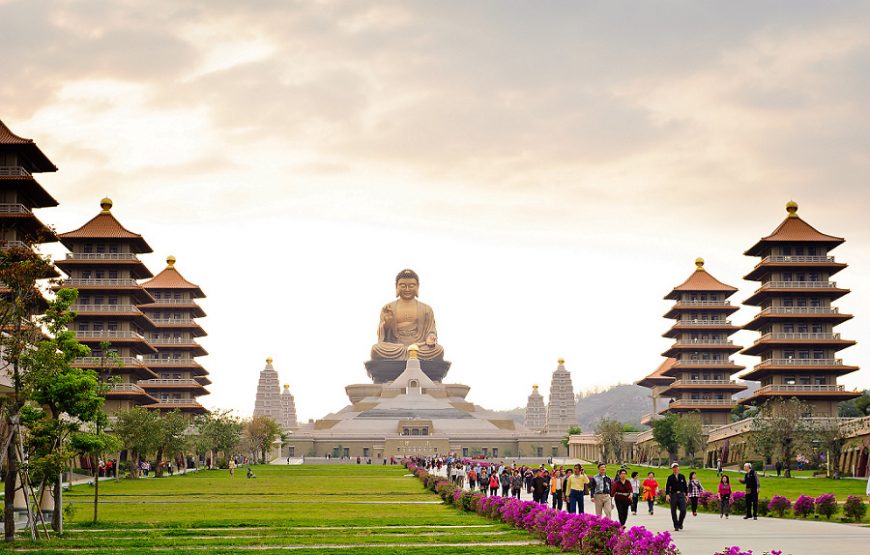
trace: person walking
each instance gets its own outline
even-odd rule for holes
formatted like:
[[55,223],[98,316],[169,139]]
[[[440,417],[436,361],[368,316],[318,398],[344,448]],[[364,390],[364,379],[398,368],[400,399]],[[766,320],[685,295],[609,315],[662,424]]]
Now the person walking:
[[618,517],[620,524],[624,526],[626,523],[629,510],[632,504],[633,492],[632,484],[627,478],[627,471],[624,469],[620,469],[617,476],[617,480],[612,485],[612,497],[617,509]]
[[553,474],[550,481],[550,492],[552,500],[552,508],[561,511],[563,506],[563,501],[564,497],[563,492],[563,479],[561,470],[556,469]]
[[717,476],[721,476],[723,473],[723,471],[721,459],[717,459]]
[[612,517],[612,481],[610,477],[606,475],[606,466],[603,462],[598,464],[598,473],[590,479],[590,493],[592,496],[596,512],[596,516],[601,516],[605,512],[608,519]]
[[722,475],[718,488],[718,492],[720,501],[720,518],[724,517],[727,519],[730,512],[730,498],[732,492],[729,479],[727,475]]
[[631,473],[631,478],[630,482],[632,486],[632,502],[631,507],[632,511],[632,515],[637,516],[637,511],[638,503],[640,496],[640,490],[641,486],[639,478],[639,473],[635,471]]
[[546,503],[546,494],[545,496],[546,485],[543,473],[541,470],[537,471],[535,476],[532,480],[532,490],[533,500],[538,503]]
[[652,472],[648,472],[647,477],[642,484],[643,491],[642,496],[644,500],[648,503],[649,516],[654,514],[654,507],[659,485],[655,478],[655,474]]
[[476,489],[477,473],[474,467],[472,467],[467,474],[467,478],[470,490]]
[[751,464],[747,462],[744,466],[745,473],[744,478],[740,479],[740,483],[744,484],[746,489],[746,515],[743,519],[752,519],[757,520],[758,502],[758,497],[760,489],[760,482],[756,473]]
[[563,485],[568,502],[568,512],[574,514],[580,513],[581,514],[585,512],[584,503],[585,496],[589,489],[589,485],[590,481],[582,466],[578,464],[574,467],[573,471],[569,469],[569,474],[564,486]]
[[489,485],[489,495],[494,496],[498,495],[499,479],[495,472],[492,472],[490,476]]
[[503,468],[500,475],[501,493],[502,497],[507,497],[509,494],[511,482],[511,478],[509,470]]
[[679,531],[683,529],[684,522],[686,514],[686,495],[688,491],[688,486],[685,476],[680,473],[679,464],[675,462],[671,465],[672,471],[672,475],[668,477],[665,490],[666,500],[670,505],[672,519],[675,531]]
[[688,487],[688,497],[691,505],[693,517],[697,517],[697,509],[700,496],[704,490],[700,482],[697,477],[697,473],[693,471],[689,474]]
[[514,498],[520,499],[521,491],[523,484],[523,478],[518,470],[515,470],[511,478],[511,493]]
[[228,467],[230,476],[234,478],[235,468],[236,470],[236,465],[235,461],[231,458],[228,463]]
[[481,492],[485,494],[489,485],[489,477],[488,472],[486,468],[482,468],[478,474],[478,485]]

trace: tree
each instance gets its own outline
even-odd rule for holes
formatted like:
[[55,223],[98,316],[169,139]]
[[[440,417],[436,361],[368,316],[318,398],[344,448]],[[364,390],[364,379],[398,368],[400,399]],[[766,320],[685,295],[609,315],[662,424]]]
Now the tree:
[[171,459],[179,454],[183,454],[189,444],[189,440],[186,433],[189,424],[187,420],[177,409],[173,411],[159,416],[160,423],[158,445],[156,457],[157,467],[155,474],[159,478],[163,473],[162,461],[165,454]]
[[578,426],[570,426],[565,436],[562,438],[561,443],[566,449],[566,454],[570,455],[569,445],[570,435],[577,435],[582,433],[582,429]]
[[849,439],[845,434],[842,428],[836,420],[827,422],[820,422],[815,425],[813,436],[814,441],[818,441],[819,447],[827,452],[827,456],[826,460],[829,468],[829,477],[836,479],[840,479],[839,461],[843,451]]
[[812,406],[795,398],[785,400],[773,400],[764,404],[758,414],[753,420],[753,443],[759,446],[772,445],[772,450],[783,464],[786,478],[791,478],[791,464],[798,452],[810,449],[810,442],[815,436],[813,425],[807,417],[812,416]]
[[265,465],[267,453],[270,449],[273,442],[280,437],[281,431],[280,425],[274,420],[265,416],[256,416],[245,423],[244,436],[246,444],[253,454],[261,454],[260,461]]
[[[24,389],[25,370],[22,365],[22,356],[33,348],[42,337],[37,315],[41,310],[44,300],[37,282],[55,274],[50,259],[34,252],[31,248],[17,247],[5,247],[0,253],[0,283],[3,289],[0,299],[0,346],[5,364],[4,370],[12,383],[12,391],[4,408],[8,432],[6,453],[0,456],[6,463],[6,479],[4,485],[4,535],[7,543],[15,540],[14,500],[20,461],[17,452],[20,411],[26,400]],[[36,242],[39,238],[29,238],[27,242]]]
[[[71,435],[70,442],[70,446],[73,451],[82,456],[97,459],[106,453],[120,450],[122,447],[120,440],[115,436],[103,433],[77,432]],[[94,490],[93,513],[93,523],[96,524],[98,519],[99,493],[99,468],[94,464]]]
[[660,448],[668,452],[668,456],[672,462],[677,461],[679,445],[676,432],[678,418],[674,413],[669,413],[660,418],[653,420],[652,424],[653,438]]
[[160,446],[162,439],[161,423],[159,413],[138,406],[117,413],[113,429],[124,448],[128,450],[131,469],[131,475],[134,479],[139,477],[138,461],[140,457],[146,457],[156,451]]
[[870,391],[864,391],[862,396],[839,403],[839,416],[849,418],[863,417],[869,415],[870,415]]
[[703,448],[704,444],[703,424],[699,413],[695,412],[691,412],[682,415],[677,419],[675,429],[675,434],[678,444],[684,448],[686,454],[690,460],[690,466],[694,468],[697,452]]
[[617,463],[621,461],[624,442],[623,424],[615,420],[606,418],[600,420],[596,426],[595,432],[602,449],[603,458],[605,463],[611,461],[611,456],[615,457]]
[[198,454],[205,456],[206,453],[211,453],[211,461],[215,462],[217,453],[221,452],[227,460],[238,450],[242,438],[243,428],[242,422],[229,411],[214,411],[204,415],[197,416],[193,423],[196,431],[193,441]]

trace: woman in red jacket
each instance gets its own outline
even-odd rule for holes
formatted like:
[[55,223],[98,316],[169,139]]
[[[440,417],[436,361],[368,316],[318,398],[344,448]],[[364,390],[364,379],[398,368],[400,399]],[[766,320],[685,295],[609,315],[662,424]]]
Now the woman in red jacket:
[[655,478],[654,472],[649,472],[646,479],[642,482],[642,497],[648,504],[650,516],[654,514],[654,505],[656,498],[659,485]]

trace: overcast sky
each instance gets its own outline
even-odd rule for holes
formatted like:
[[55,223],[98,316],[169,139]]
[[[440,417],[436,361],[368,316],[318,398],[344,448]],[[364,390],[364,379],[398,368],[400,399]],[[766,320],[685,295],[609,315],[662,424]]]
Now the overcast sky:
[[[870,156],[870,4],[863,2],[477,2],[96,1],[0,0],[0,118],[19,134],[34,139],[60,170],[39,180],[62,204],[38,216],[66,232],[96,215],[103,195],[114,199],[114,214],[156,250],[143,258],[155,274],[172,253],[182,274],[205,289],[206,366],[214,383],[203,404],[251,414],[259,371],[268,355],[294,394],[300,419],[318,418],[347,404],[344,385],[368,381],[363,364],[375,339],[379,309],[394,297],[393,276],[407,266],[421,274],[421,299],[435,309],[440,342],[453,366],[446,380],[471,385],[470,400],[492,409],[522,406],[535,382],[545,395],[558,357],[565,357],[577,390],[639,380],[657,366],[667,345],[664,295],[688,276],[701,255],[714,277],[740,288],[733,301],[742,302],[755,286],[741,279],[757,261],[741,253],[782,221],[788,199],[800,203],[800,215],[823,232],[848,239],[833,254],[851,266],[835,280],[854,291],[837,304],[857,317],[838,329],[860,344],[841,353],[846,362],[870,368],[870,228],[868,223]],[[847,387],[870,388],[870,369],[842,378]],[[732,319],[742,326],[757,309],[745,306]],[[740,331],[736,338],[747,346],[758,334]],[[757,357],[736,357],[750,367]]]

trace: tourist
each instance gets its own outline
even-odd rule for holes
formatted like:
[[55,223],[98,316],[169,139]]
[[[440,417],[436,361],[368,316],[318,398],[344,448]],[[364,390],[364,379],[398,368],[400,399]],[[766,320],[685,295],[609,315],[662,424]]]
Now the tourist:
[[642,497],[648,504],[649,515],[654,515],[654,507],[659,485],[655,478],[655,474],[649,471],[647,477],[642,484],[643,490]]
[[747,462],[743,465],[745,473],[744,478],[740,479],[740,483],[745,484],[746,492],[745,501],[746,499],[746,515],[743,519],[752,519],[757,520],[758,504],[758,496],[760,489],[760,483],[756,473],[751,464]]
[[542,471],[538,470],[535,476],[532,480],[532,492],[533,500],[538,503],[546,503],[546,494],[545,496],[546,485]]
[[234,473],[236,468],[236,464],[234,460],[231,458],[228,463],[229,475],[234,478]]
[[777,461],[775,466],[777,474],[777,477],[781,477],[781,473],[783,468],[783,465],[781,461]]
[[693,517],[697,517],[697,512],[698,502],[703,488],[697,477],[697,473],[693,471],[690,473],[688,483],[688,497],[691,505]]
[[493,471],[490,477],[489,484],[489,495],[494,496],[498,495],[499,479],[495,472]]
[[[665,490],[666,496],[666,500],[670,505],[672,519],[675,531],[682,531],[686,513],[686,495],[688,491],[688,486],[684,475],[680,474],[679,464],[675,462],[671,465],[672,471],[672,475],[668,477]],[[679,518],[677,514],[679,509]]]
[[723,473],[722,463],[721,459],[717,459],[717,476],[721,476]]
[[482,468],[478,474],[478,483],[480,491],[485,494],[487,489],[489,485],[489,478],[488,473],[486,468]]
[[549,471],[544,469],[542,477],[543,477],[544,487],[542,494],[542,503],[548,504],[549,500],[551,477]]
[[727,519],[730,512],[730,498],[732,492],[729,479],[727,475],[722,475],[718,489],[720,501],[720,518],[724,517]]
[[633,492],[632,499],[632,515],[637,515],[637,511],[638,503],[640,495],[640,488],[641,486],[639,478],[638,479],[639,474],[636,470],[631,475],[631,483]]
[[517,499],[520,499],[520,495],[523,484],[523,478],[518,470],[515,470],[511,478],[511,495]]
[[470,490],[474,490],[476,487],[477,473],[473,466],[469,471],[467,477]]
[[567,497],[569,513],[575,514],[579,513],[581,514],[585,512],[584,503],[585,494],[588,492],[590,480],[580,464],[574,466],[573,473],[569,468],[568,473],[568,477],[565,482],[563,488]]
[[501,495],[504,497],[508,497],[510,490],[511,478],[510,473],[508,469],[502,468],[501,473],[500,471]]
[[246,476],[248,479],[255,478],[256,478],[256,476],[252,470],[253,469],[249,466],[248,465],[247,470]]
[[564,497],[563,492],[563,479],[561,470],[556,469],[553,474],[550,481],[550,492],[552,500],[552,508],[562,511]]
[[612,481],[610,477],[606,475],[607,468],[605,463],[599,463],[598,468],[598,473],[590,479],[589,489],[594,503],[596,516],[600,517],[604,512],[607,518],[612,518]]
[[631,482],[626,478],[627,472],[625,469],[620,469],[617,475],[617,479],[612,485],[612,497],[617,509],[618,516],[620,524],[624,526],[627,520],[629,509],[632,505],[633,491]]

